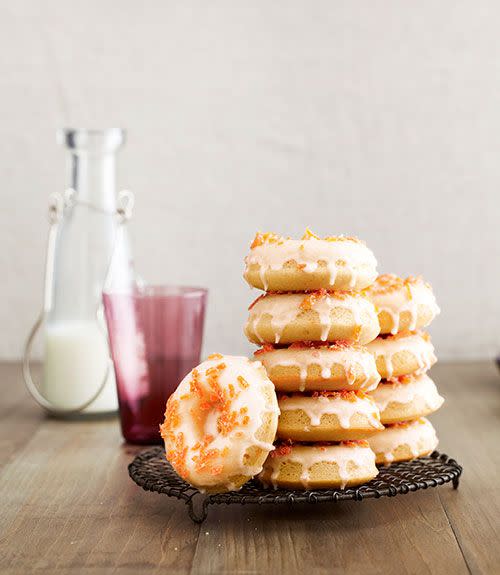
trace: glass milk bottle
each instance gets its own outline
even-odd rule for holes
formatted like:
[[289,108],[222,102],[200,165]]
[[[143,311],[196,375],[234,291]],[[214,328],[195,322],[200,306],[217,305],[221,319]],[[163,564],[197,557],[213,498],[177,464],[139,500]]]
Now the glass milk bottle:
[[[118,409],[113,368],[109,356],[107,334],[102,312],[102,291],[112,258],[114,272],[132,280],[131,261],[121,221],[124,212],[117,211],[116,182],[116,153],[124,141],[124,132],[119,129],[101,130],[61,130],[58,135],[59,142],[67,148],[68,190],[63,197],[59,196],[52,209],[52,223],[48,248],[43,318],[39,322],[44,341],[44,362],[41,386],[27,385],[35,398],[47,409],[57,415],[70,413],[99,414],[114,412]],[[25,376],[32,385],[30,374],[25,371]]]

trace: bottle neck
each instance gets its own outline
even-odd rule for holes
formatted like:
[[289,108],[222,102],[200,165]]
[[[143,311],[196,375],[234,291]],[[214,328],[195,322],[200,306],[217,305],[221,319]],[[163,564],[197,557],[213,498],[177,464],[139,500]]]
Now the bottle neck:
[[94,153],[85,150],[69,151],[67,183],[69,187],[75,190],[77,194],[77,200],[94,205],[98,208],[108,211],[116,211],[116,156],[114,152]]

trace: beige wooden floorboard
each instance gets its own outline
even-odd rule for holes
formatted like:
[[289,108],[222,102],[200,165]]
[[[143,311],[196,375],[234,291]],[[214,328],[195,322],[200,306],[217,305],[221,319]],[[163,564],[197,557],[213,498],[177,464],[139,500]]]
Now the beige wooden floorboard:
[[1,363],[0,368],[0,471],[21,448],[22,448],[45,419],[45,416],[35,403],[29,399],[29,395],[22,382],[21,367],[18,363]]
[[305,505],[275,509],[262,507],[252,508],[238,506],[210,508],[209,517],[202,527],[193,564],[193,573],[330,573],[334,572],[350,574],[383,573],[468,573],[466,565],[437,493],[428,491],[398,498],[363,502],[343,502],[336,504]]
[[500,376],[495,364],[475,363],[437,365],[432,372],[437,383],[447,400],[442,409],[431,418],[437,429],[441,440],[440,449],[455,457],[465,468],[456,496],[447,490],[440,491],[440,497],[470,569],[472,573],[500,573]]
[[151,571],[184,573],[189,571],[199,528],[190,521],[183,506],[158,495],[143,492],[128,478],[126,466],[136,450],[122,447],[116,422],[74,422],[64,424],[50,419],[32,438],[23,453],[23,457],[15,460],[3,471],[0,499],[7,502],[0,510],[1,539],[0,544],[0,569],[54,573],[64,573],[70,567],[74,573],[97,572],[108,573],[118,568],[132,572]]

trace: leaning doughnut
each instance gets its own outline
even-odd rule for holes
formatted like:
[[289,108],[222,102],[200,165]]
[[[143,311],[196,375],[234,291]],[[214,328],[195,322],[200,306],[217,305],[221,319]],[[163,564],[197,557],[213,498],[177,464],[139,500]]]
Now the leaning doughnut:
[[301,241],[285,238],[272,233],[258,233],[252,243],[249,255],[245,258],[246,268],[243,276],[251,286],[268,291],[287,291],[298,292],[323,288],[330,290],[360,290],[370,285],[375,279],[377,262],[371,250],[357,238],[340,236],[321,239],[307,230]]
[[351,345],[340,342],[333,343],[296,342],[285,348],[277,348],[272,344],[266,344],[254,353],[255,358],[260,360],[266,369],[269,377],[277,390],[286,392],[305,391],[342,390],[347,388],[351,390],[373,390],[380,381],[374,358],[365,348],[358,345]]
[[379,277],[365,292],[377,308],[381,334],[390,333],[394,335],[399,332],[407,330],[413,331],[428,325],[440,311],[433,293],[431,286],[420,277],[410,277],[403,279],[393,274],[384,274]]
[[440,408],[445,400],[439,394],[436,385],[426,374],[405,376],[388,380],[383,380],[377,388],[369,394],[375,401],[380,411],[380,419],[383,424],[389,424],[418,418],[429,414]]
[[382,378],[386,379],[403,375],[424,373],[437,361],[432,343],[428,334],[424,332],[401,332],[394,336],[380,336],[366,346],[368,350],[374,355],[378,371]]
[[249,317],[245,329],[245,333],[250,341],[256,343],[276,343],[288,344],[297,341],[334,341],[341,340],[346,342],[364,344],[374,339],[379,333],[378,319],[373,304],[360,294],[348,292],[335,292],[329,293],[325,289],[307,294],[267,294],[259,297],[250,307]]
[[225,356],[214,354],[187,375],[167,402],[165,420],[161,428],[161,434],[165,442],[166,456],[178,474],[192,485],[203,491],[214,493],[238,489],[261,470],[268,453],[273,449],[272,443],[276,433],[279,410],[273,385],[260,362],[241,357]]
[[416,420],[391,424],[368,440],[371,448],[375,452],[377,464],[388,464],[392,462],[405,461],[430,454],[434,451],[438,444],[438,441],[435,430],[430,422],[425,418],[420,418]]
[[335,444],[296,444],[284,443],[277,446],[276,450],[272,452],[265,462],[263,470],[259,476],[259,480],[267,487],[290,489],[304,489],[341,488],[358,485],[369,481],[378,475],[378,471],[375,465],[375,457],[366,440],[342,442]]
[[297,394],[288,395],[284,394],[278,397],[278,402],[280,409],[277,434],[278,438],[309,442],[338,441],[362,439],[384,428],[380,421],[380,416],[378,408],[372,398],[360,391],[355,391],[325,392],[315,392],[311,395]]

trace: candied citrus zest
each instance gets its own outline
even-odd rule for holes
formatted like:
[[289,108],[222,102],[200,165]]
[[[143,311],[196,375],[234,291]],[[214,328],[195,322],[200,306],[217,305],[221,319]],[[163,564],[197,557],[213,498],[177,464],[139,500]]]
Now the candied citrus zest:
[[399,290],[405,290],[408,299],[412,299],[413,295],[411,291],[411,287],[417,285],[423,285],[429,289],[432,289],[430,284],[424,281],[421,276],[409,276],[406,278],[402,278],[394,274],[391,273],[387,274],[383,274],[378,277],[373,284],[366,289],[367,294],[378,295],[389,294]]
[[333,242],[348,241],[365,245],[363,241],[358,238],[354,236],[349,236],[341,235],[339,236],[328,236],[324,238],[326,241]]
[[207,357],[207,360],[218,360],[223,359],[223,355],[222,355],[218,353],[213,353]]
[[[360,345],[354,344],[348,341],[338,340],[333,343],[325,341],[326,342],[316,341],[298,341],[294,342],[288,346],[288,349],[327,349],[333,351],[337,351],[347,349],[351,349],[357,351],[361,351],[364,349]],[[271,344],[266,344],[262,349],[264,350],[267,345],[271,346],[266,351],[274,351],[276,348]],[[259,350],[257,351],[263,354],[263,351]]]
[[380,382],[383,384],[407,384],[412,382],[416,380],[416,376],[413,374],[407,374],[409,375],[405,375],[384,379]]
[[377,337],[381,339],[393,341],[413,336],[419,336],[426,341],[430,342],[431,340],[429,333],[424,331],[419,330],[413,331],[403,330],[394,335],[390,334],[381,334]]
[[190,392],[195,394],[198,395],[202,395],[203,391],[201,386],[200,377],[198,370],[196,368],[191,371],[191,379],[189,383],[190,387]]
[[354,402],[358,399],[364,399],[368,397],[364,392],[357,390],[342,390],[334,391],[327,390],[323,391],[316,391],[312,392],[311,397],[316,398],[322,397],[334,399],[339,399]]
[[315,239],[317,240],[321,239],[308,228],[307,227],[301,239],[304,240]]
[[265,244],[279,243],[283,238],[275,233],[270,232],[260,233],[262,232],[257,232],[253,241],[249,249],[253,249]]
[[277,445],[273,451],[270,454],[272,458],[281,457],[285,457],[291,453],[292,449],[292,443],[290,442],[288,443],[284,443]]
[[179,400],[175,399],[172,395],[167,402],[165,414],[165,418],[164,422],[160,428],[162,435],[163,432],[167,433],[173,430],[179,426],[181,421],[179,410]]
[[405,420],[407,421],[402,421],[383,425],[387,428],[405,428],[409,426],[419,420]]
[[362,326],[360,325],[356,325],[354,328],[353,338],[355,341],[359,341],[361,334],[362,330]]
[[275,350],[274,344],[266,343],[259,349],[254,352],[254,356],[256,356],[265,353],[271,352]]
[[238,381],[241,388],[245,389],[249,387],[249,384],[243,376],[239,375],[237,378]]
[[327,289],[322,288],[310,293],[304,298],[300,304],[300,308],[306,311],[312,309],[317,302],[323,298],[328,295]]
[[166,456],[168,460],[172,465],[176,471],[181,477],[186,478],[188,474],[186,466],[186,461],[188,449],[184,442],[184,436],[182,432],[179,432],[175,437],[171,444],[166,448]]
[[367,440],[363,439],[358,439],[360,440],[349,440],[340,442],[342,446],[343,445],[349,447],[369,447],[369,444]]

